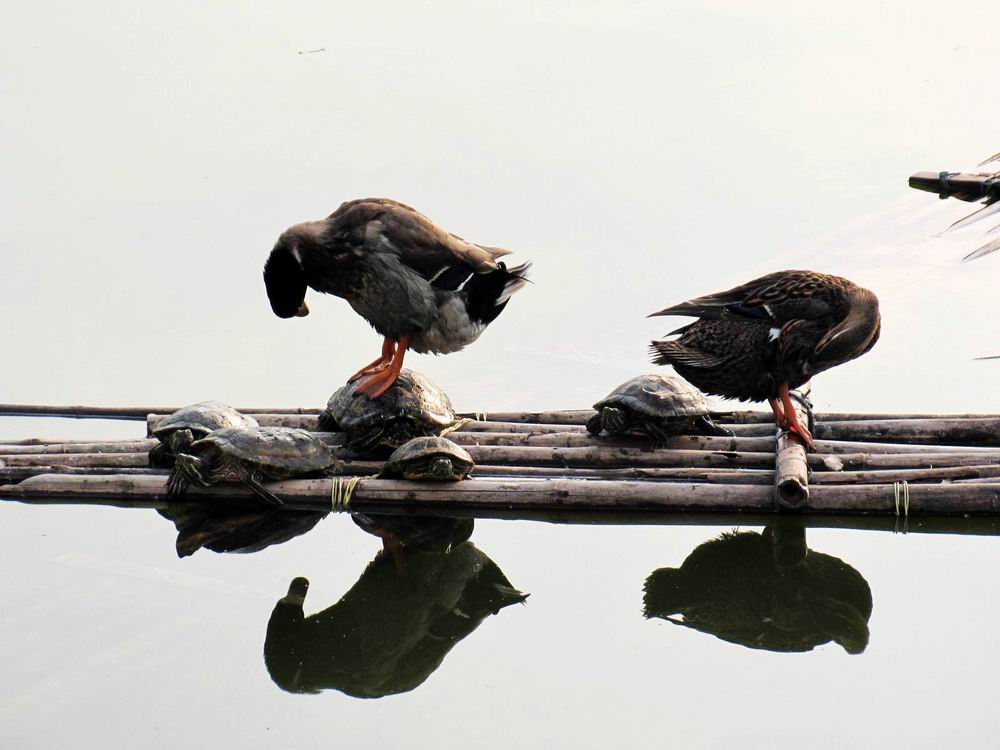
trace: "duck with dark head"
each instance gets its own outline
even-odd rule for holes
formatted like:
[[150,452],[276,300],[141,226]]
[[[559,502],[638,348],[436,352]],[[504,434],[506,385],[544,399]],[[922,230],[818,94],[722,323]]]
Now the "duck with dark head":
[[680,375],[706,393],[747,401],[768,401],[775,415],[777,425],[797,435],[807,448],[815,449],[810,433],[799,423],[789,391],[809,381],[812,376],[858,357],[870,350],[879,338],[881,323],[878,300],[875,294],[841,277],[810,271],[784,271],[772,273],[724,292],[704,296],[667,308],[651,315],[688,315],[699,319],[670,333],[678,339],[652,342],[653,362],[672,366]]
[[282,318],[308,315],[305,297],[307,288],[343,298],[385,338],[380,356],[353,375],[348,382],[364,378],[357,391],[376,399],[396,381],[406,350],[443,354],[457,351],[476,340],[505,307],[511,295],[526,285],[529,263],[508,269],[499,258],[511,252],[506,249],[474,244],[444,230],[407,205],[389,199],[373,198],[345,202],[326,219],[294,225],[280,236],[264,266],[264,280],[273,312]]

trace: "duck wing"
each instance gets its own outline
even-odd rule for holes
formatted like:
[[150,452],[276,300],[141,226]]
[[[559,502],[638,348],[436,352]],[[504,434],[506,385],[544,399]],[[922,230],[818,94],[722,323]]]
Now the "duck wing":
[[664,309],[648,316],[685,315],[708,319],[729,320],[743,320],[765,322],[779,327],[790,320],[800,319],[811,320],[827,318],[837,310],[840,282],[851,284],[845,280],[812,271],[783,271],[770,274],[725,291],[696,298]]
[[351,245],[360,253],[388,253],[397,256],[402,263],[418,273],[439,288],[458,288],[472,273],[483,273],[498,269],[497,259],[512,252],[502,248],[477,245],[445,230],[411,207],[393,200],[381,198],[369,198],[350,201],[341,205],[328,219],[329,239]]

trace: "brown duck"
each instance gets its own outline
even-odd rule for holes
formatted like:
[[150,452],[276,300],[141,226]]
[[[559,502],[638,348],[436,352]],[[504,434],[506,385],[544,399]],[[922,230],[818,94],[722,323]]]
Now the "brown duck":
[[509,269],[497,259],[511,252],[505,249],[474,244],[444,230],[414,209],[391,199],[371,198],[346,202],[326,219],[293,225],[280,236],[264,266],[264,281],[273,313],[285,319],[309,314],[304,301],[307,288],[342,297],[385,338],[380,357],[357,372],[348,382],[365,377],[356,390],[376,399],[396,381],[407,349],[442,354],[457,351],[475,340],[506,306],[510,296],[525,285],[530,263]]
[[844,278],[811,271],[783,271],[770,274],[729,290],[697,298],[650,315],[691,315],[700,319],[672,332],[678,339],[651,342],[654,363],[672,366],[679,374],[706,393],[747,401],[769,401],[779,427],[796,434],[809,449],[815,449],[810,433],[799,425],[789,391],[807,382],[813,375],[862,355],[874,345],[880,334],[879,306],[876,295]]

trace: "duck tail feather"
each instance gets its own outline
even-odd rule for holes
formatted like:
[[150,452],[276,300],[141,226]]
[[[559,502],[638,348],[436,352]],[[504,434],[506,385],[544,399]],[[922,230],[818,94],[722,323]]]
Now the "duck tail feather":
[[485,325],[493,321],[502,311],[512,295],[529,283],[528,274],[531,264],[526,263],[509,269],[500,262],[497,269],[483,273],[473,274],[462,288],[466,298],[466,306],[470,319]]

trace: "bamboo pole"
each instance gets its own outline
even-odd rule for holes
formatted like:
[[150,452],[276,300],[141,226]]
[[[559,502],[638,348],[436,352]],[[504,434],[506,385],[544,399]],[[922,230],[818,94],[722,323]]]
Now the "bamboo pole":
[[[648,437],[634,436],[611,437],[607,436],[595,437],[585,432],[535,433],[467,432],[464,428],[448,434],[449,439],[463,446],[483,445],[567,447],[603,446],[651,448],[652,444]],[[816,444],[819,454],[832,454],[861,452],[880,453],[997,452],[1000,448],[983,446],[915,445],[904,443],[872,443],[848,441],[816,440]],[[658,447],[685,450],[732,451],[768,451],[773,449],[775,428],[771,426],[771,437],[727,437],[696,435],[684,435],[668,438]],[[325,437],[337,433],[317,433]]]
[[[150,413],[169,414],[182,407],[153,406],[113,407],[101,406],[0,404],[0,416],[23,417],[46,417],[84,419],[133,420],[145,420]],[[246,407],[236,409],[245,414],[261,413],[280,414],[319,414],[320,408],[274,408]]]
[[[597,445],[565,448],[555,447],[467,445],[466,449],[477,464],[570,468],[662,468],[683,467],[698,468],[773,469],[775,458],[774,452],[740,451],[714,451]],[[1000,450],[967,452],[960,449],[952,452],[930,453],[887,453],[807,454],[806,459],[809,468],[818,471],[834,471],[891,468],[896,469],[915,469],[986,465],[1000,463]],[[88,453],[20,454],[0,456],[0,466],[37,466],[52,465],[110,467],[139,467],[148,464],[147,452],[130,453]],[[335,455],[342,460],[364,460],[383,459],[387,453],[380,456],[335,448]]]
[[[25,417],[32,416],[45,417],[144,420],[151,414],[170,414],[182,406],[136,406],[124,407],[55,405],[0,404],[0,416]],[[591,409],[568,410],[460,412],[458,416],[476,419],[487,417],[492,421],[576,425],[583,425],[595,412]],[[815,414],[817,422],[840,421],[874,421],[920,419],[1000,419],[1000,414],[981,414],[959,413],[954,414],[828,412]],[[765,424],[773,422],[773,416],[769,411],[755,410],[716,410],[711,413],[714,420],[739,424]],[[322,409],[310,407],[240,407],[239,411],[246,414],[284,414],[317,415]]]
[[[530,422],[571,425],[584,425],[595,412],[590,409],[583,410],[556,410],[540,412],[494,411],[461,413],[463,417],[478,418],[484,415],[491,420],[505,422]],[[921,419],[1000,419],[1000,414],[977,414],[967,413],[945,414],[921,413],[871,413],[849,412],[826,412],[813,414],[818,423],[834,421],[875,421]],[[774,416],[772,412],[759,410],[712,410],[711,415],[716,422],[740,425],[773,424]]]
[[[473,470],[474,477],[573,478],[675,481],[694,481],[721,484],[774,484],[775,472],[766,470],[720,469],[710,470],[683,467],[671,468],[594,468],[590,469],[524,466],[482,465]],[[891,469],[849,472],[820,472],[809,475],[811,485],[824,484],[850,485],[857,484],[881,484],[906,481],[910,483],[973,480],[987,482],[1000,481],[1000,464],[930,469]],[[31,476],[54,473],[83,475],[120,473],[125,474],[166,474],[170,471],[142,467],[87,467],[33,465],[0,468],[0,483],[15,483]],[[344,461],[342,474],[346,476],[371,476],[380,472],[384,464],[379,461]]]
[[[358,483],[351,500],[352,509],[371,510],[371,506],[401,504],[413,510],[416,504],[446,509],[455,508],[666,510],[673,511],[701,510],[763,512],[773,507],[773,488],[761,486],[615,481],[567,479],[549,480],[517,480],[481,479],[450,483],[423,483],[398,480],[368,479]],[[1000,483],[957,483],[910,485],[908,507],[901,511],[896,485],[816,486],[800,508],[804,511],[827,513],[869,513],[912,516],[922,514],[1000,514]],[[165,500],[166,478],[157,476],[90,476],[44,475],[0,487],[0,496],[27,499],[53,497]],[[330,508],[331,479],[310,479],[271,483],[268,488],[297,507],[308,507],[318,510]],[[207,498],[214,502],[251,499],[252,493],[242,485],[224,484],[206,490],[194,489],[185,496],[192,500]]]
[[[776,439],[775,458],[774,499],[778,509],[799,509],[809,498],[808,475],[809,471],[805,450],[802,443],[783,430],[778,432]],[[811,409],[807,398],[811,389],[808,382],[799,389],[791,392],[791,398],[796,401],[798,422],[800,426],[807,429],[810,421],[809,417]]]
[[[551,467],[528,467],[483,465],[475,468],[473,477],[506,477],[555,479],[560,478],[582,478],[612,480],[616,479],[703,482],[717,484],[769,485],[773,483],[773,471],[729,469],[708,470],[689,468],[664,468],[580,469],[563,469]],[[48,474],[97,475],[102,474],[169,474],[169,470],[138,467],[79,467],[35,465],[0,468],[0,484],[14,484],[30,477]],[[385,463],[378,461],[353,461],[342,461],[340,475],[370,477],[380,473]]]
[[[981,417],[955,419],[951,418],[831,421],[817,421],[814,430],[814,439],[827,441],[900,442],[908,444],[946,443],[1000,444],[1000,418]],[[576,434],[582,437],[588,434],[583,427],[563,424],[529,423],[491,419],[487,421],[473,421],[462,426],[459,431],[516,434]],[[293,427],[316,431],[318,427],[316,416],[296,414],[252,414],[261,426]],[[773,424],[729,424],[729,428],[740,438],[764,437],[770,439],[774,433]],[[147,434],[151,434],[153,429],[168,415],[151,413],[147,419]]]
[[55,465],[61,466],[99,468],[103,467],[148,467],[148,452],[132,452],[130,453],[71,453],[8,455],[0,457],[0,467],[17,467]]
[[137,475],[159,475],[166,476],[171,472],[166,469],[154,469],[146,467],[79,467],[57,466],[24,466],[0,468],[0,484],[15,484],[31,477],[48,474],[63,474],[83,476],[109,475],[114,474]]
[[[365,479],[355,489],[350,502],[358,507],[366,500],[385,502],[456,504],[468,506],[502,507],[685,508],[712,508],[716,506],[764,510],[771,506],[770,487],[737,485],[723,486],[695,483],[675,483],[558,479],[524,480],[480,479],[443,483],[377,479]],[[157,476],[88,476],[42,475],[29,478],[18,484],[0,487],[0,496],[21,497],[71,495],[75,497],[138,497],[154,500],[166,499],[166,478]],[[309,501],[318,509],[331,509],[331,479],[302,479],[271,483],[267,486],[281,497],[300,502]],[[225,483],[208,489],[191,488],[185,499],[244,500],[254,497],[249,489],[240,484]]]
[[935,482],[980,479],[986,482],[1000,481],[1000,463],[975,466],[961,466],[940,468],[889,469],[866,471],[814,472],[810,474],[810,484],[835,484],[842,485],[865,484],[884,484],[894,482]]
[[[496,446],[573,447],[590,446],[652,448],[649,438],[638,436],[610,437],[595,437],[584,431],[566,432],[468,432],[464,429],[448,434],[449,439],[463,446],[491,445]],[[79,442],[25,445],[0,445],[0,461],[6,456],[61,453],[136,452],[148,450],[158,443],[155,439],[144,438],[119,441],[97,442]],[[916,445],[901,443],[874,443],[818,440],[816,444],[819,452],[823,454],[853,453],[858,452],[885,453],[997,452],[997,447]],[[734,438],[696,435],[684,435],[671,438],[659,447],[683,450],[738,451],[762,452],[770,450],[774,442],[774,437],[738,437]],[[331,445],[342,445],[343,433],[321,433],[316,435]]]
[[6,456],[18,455],[83,453],[118,453],[147,452],[160,442],[155,439],[142,438],[144,439],[97,442],[82,442],[10,446],[6,445],[0,445],[0,459]]
[[[613,526],[701,526],[719,528],[766,526],[774,521],[773,512],[705,511],[689,511],[681,513],[655,513],[633,510],[605,510],[599,513],[575,509],[502,508],[438,507],[428,504],[415,508],[410,504],[366,502],[364,511],[388,515],[532,521],[563,525]],[[874,531],[913,534],[938,534],[980,536],[1000,536],[1000,516],[959,514],[955,515],[920,515],[902,520],[892,514],[868,515],[858,513],[816,514],[802,513],[793,517],[806,528]],[[174,505],[172,501],[136,498],[78,497],[72,496],[4,497],[0,493],[0,499],[31,505],[60,505],[112,507],[130,509],[156,509]],[[316,510],[314,500],[303,506],[290,499],[285,507],[290,510]]]

